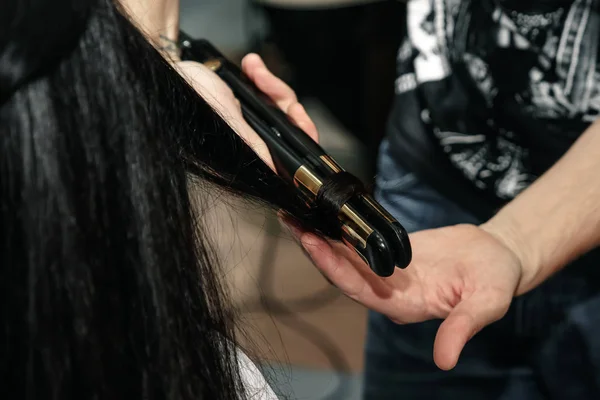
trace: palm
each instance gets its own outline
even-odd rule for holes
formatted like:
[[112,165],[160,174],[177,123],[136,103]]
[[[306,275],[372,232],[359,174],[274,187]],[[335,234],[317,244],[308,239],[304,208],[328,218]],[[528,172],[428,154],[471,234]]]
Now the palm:
[[517,257],[499,241],[481,229],[469,224],[419,232],[411,235],[413,251],[413,261],[406,270],[398,270],[389,278],[381,278],[373,274],[359,257],[339,243],[329,243],[310,234],[303,234],[301,240],[317,266],[332,282],[349,296],[369,308],[384,314],[397,323],[411,323],[440,318],[447,318],[440,328],[435,346],[435,359],[440,367],[446,369],[453,367],[464,344],[478,331],[486,325],[502,317],[506,312],[519,282],[521,269]]
[[[189,61],[184,61],[173,64],[179,72],[197,91],[224,119],[233,129],[257,154],[268,166],[275,170],[272,158],[265,143],[259,136],[248,124],[243,117],[240,104],[229,87],[216,74],[200,63]],[[302,129],[314,140],[318,142],[318,133],[314,124],[298,101],[294,91],[282,81],[271,73],[257,55],[253,54],[245,57],[242,63],[243,70],[257,86],[265,93]]]

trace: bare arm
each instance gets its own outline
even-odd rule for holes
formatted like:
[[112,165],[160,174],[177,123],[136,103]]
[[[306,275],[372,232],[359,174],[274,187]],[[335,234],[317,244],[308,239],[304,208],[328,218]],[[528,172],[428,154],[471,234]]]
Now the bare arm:
[[439,367],[446,370],[454,367],[465,344],[484,327],[503,317],[509,309],[513,297],[531,290],[579,256],[600,244],[600,121],[591,126],[552,168],[490,220],[478,227],[464,224],[412,233],[413,261],[407,269],[397,271],[389,278],[381,279],[368,271],[363,262],[340,245],[301,231],[291,231],[298,237],[317,266],[330,280],[351,298],[399,323],[411,323],[434,319],[445,319],[438,331],[434,346],[434,359]]
[[481,227],[487,231],[498,236],[520,257],[523,264],[523,276],[516,294],[522,294],[532,289],[573,260],[592,249],[600,245],[600,120],[588,128],[564,156],[548,171],[520,195],[506,206],[494,217]]

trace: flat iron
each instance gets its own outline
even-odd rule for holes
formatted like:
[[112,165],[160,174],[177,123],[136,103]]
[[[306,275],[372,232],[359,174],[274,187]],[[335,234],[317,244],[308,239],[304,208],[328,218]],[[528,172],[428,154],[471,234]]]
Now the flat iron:
[[[181,31],[180,35],[181,55],[182,59],[201,63],[216,73],[231,89],[241,104],[242,114],[248,123],[267,145],[279,175],[297,189],[309,205],[313,204],[326,180],[333,175],[346,171],[312,139],[292,122],[270,99],[259,90],[239,68],[222,54],[207,40],[194,40]],[[382,277],[391,276],[396,268],[405,268],[410,264],[412,256],[411,246],[407,232],[384,208],[369,195],[359,194],[352,197],[341,206],[337,218],[340,225],[342,241],[360,255],[374,273]]]

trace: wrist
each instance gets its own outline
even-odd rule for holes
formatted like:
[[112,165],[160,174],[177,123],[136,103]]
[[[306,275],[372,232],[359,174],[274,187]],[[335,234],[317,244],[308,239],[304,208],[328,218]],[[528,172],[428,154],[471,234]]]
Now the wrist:
[[514,255],[521,267],[521,277],[514,296],[522,295],[532,289],[539,284],[542,273],[542,267],[535,243],[531,240],[533,236],[528,234],[523,231],[522,226],[517,220],[506,213],[500,213],[481,225],[480,228],[492,236],[497,240]]

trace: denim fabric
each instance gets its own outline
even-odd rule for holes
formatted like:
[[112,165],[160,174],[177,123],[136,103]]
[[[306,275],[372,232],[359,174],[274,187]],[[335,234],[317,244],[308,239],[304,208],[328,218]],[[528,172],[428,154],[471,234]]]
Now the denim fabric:
[[[597,370],[590,367],[591,361],[580,371],[573,359],[589,359],[598,361],[600,354],[592,356],[586,353],[591,347],[588,342],[579,341],[575,344],[573,321],[587,321],[588,331],[598,331],[596,344],[600,352],[600,316],[600,310],[593,301],[587,309],[584,302],[599,293],[599,281],[596,270],[600,269],[600,258],[597,253],[591,253],[574,265],[570,266],[530,293],[515,299],[507,315],[501,320],[484,329],[468,343],[456,368],[449,372],[440,371],[433,362],[433,343],[440,321],[433,321],[410,325],[396,325],[385,317],[372,311],[369,316],[367,342],[365,352],[365,381],[363,399],[368,400],[414,399],[513,400],[560,399],[569,398],[586,399],[599,398],[586,393],[598,393],[593,383],[599,379],[589,379],[585,385],[579,380],[567,378],[583,375],[600,376]],[[462,223],[480,223],[472,214],[442,196],[394,160],[389,153],[388,142],[384,141],[381,149],[376,186],[376,197],[410,232]],[[570,374],[561,373],[563,363],[568,362]],[[578,310],[577,318],[572,317],[572,309]],[[573,343],[569,348],[564,342]]]

